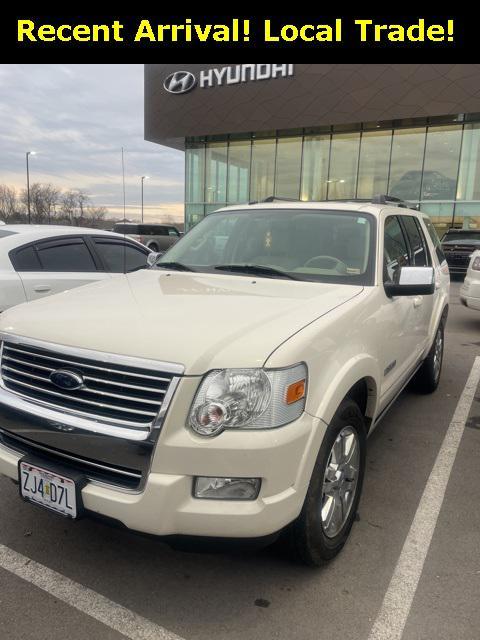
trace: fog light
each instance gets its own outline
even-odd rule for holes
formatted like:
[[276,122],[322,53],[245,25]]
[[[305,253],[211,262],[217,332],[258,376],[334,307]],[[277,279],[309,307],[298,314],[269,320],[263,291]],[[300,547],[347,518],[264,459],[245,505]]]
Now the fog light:
[[194,497],[201,499],[234,500],[255,500],[259,493],[261,482],[260,478],[231,478],[209,477],[198,477],[194,479]]

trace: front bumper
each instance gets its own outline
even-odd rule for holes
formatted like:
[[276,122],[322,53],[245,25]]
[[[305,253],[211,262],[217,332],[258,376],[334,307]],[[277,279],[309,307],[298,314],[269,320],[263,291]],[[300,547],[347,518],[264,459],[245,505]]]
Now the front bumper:
[[[138,490],[115,487],[93,479],[81,490],[85,510],[119,521],[130,529],[156,535],[185,535],[240,538],[261,537],[278,531],[297,517],[301,510],[318,449],[326,429],[325,423],[305,413],[295,422],[277,429],[253,431],[226,431],[216,438],[200,438],[183,425],[199,378],[184,378],[180,383],[157,442],[150,469],[142,486]],[[201,500],[192,496],[193,477],[201,475],[227,477],[261,477],[262,485],[258,499],[251,501]],[[0,446],[0,473],[16,480],[18,462],[22,454],[3,442]]]

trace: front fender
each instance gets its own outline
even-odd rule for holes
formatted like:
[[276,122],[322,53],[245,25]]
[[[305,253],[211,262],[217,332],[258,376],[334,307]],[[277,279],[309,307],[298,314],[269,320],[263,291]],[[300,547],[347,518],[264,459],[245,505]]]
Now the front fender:
[[308,405],[308,409],[317,417],[329,424],[340,404],[354,385],[364,378],[367,384],[368,395],[366,413],[367,417],[374,418],[377,409],[378,399],[378,390],[380,386],[380,367],[377,359],[366,353],[356,355],[344,363],[329,380],[328,384],[323,388],[319,394],[315,393]]

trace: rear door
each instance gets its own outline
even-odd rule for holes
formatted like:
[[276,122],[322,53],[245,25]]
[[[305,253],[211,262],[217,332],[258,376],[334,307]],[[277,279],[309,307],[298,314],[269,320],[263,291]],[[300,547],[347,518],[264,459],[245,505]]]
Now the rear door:
[[[385,293],[379,317],[381,326],[379,330],[382,335],[389,336],[384,342],[382,351],[383,359],[382,364],[383,376],[381,388],[381,409],[388,404],[405,382],[418,360],[419,338],[417,326],[418,316],[413,297],[409,296],[401,296],[389,298]],[[383,282],[394,281],[398,271],[402,267],[411,265],[411,252],[406,233],[398,215],[389,215],[384,221],[383,248]]]
[[[408,299],[412,300],[414,312],[413,317],[413,330],[416,336],[416,354],[419,359],[427,345],[429,338],[429,328],[434,306],[436,291],[433,295],[417,296],[413,296]],[[414,216],[401,215],[399,216],[406,234],[410,249],[410,264],[413,266],[435,266],[432,262],[432,258],[422,229],[418,219]]]
[[79,236],[65,236],[29,244],[15,250],[10,257],[15,268],[21,277],[27,300],[33,300],[107,278],[109,274],[99,270],[98,261],[88,247],[83,237]]

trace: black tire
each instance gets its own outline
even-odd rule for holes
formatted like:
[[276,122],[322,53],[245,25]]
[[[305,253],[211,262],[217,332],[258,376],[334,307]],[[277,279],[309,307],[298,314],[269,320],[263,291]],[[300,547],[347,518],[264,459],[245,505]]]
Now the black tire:
[[[366,443],[366,431],[364,418],[357,404],[349,399],[342,402],[326,432],[314,468],[305,500],[300,516],[290,525],[286,533],[291,554],[298,561],[311,566],[319,566],[331,560],[340,552],[347,540],[357,513],[358,504],[360,499],[365,469]],[[321,506],[324,500],[324,478],[330,459],[333,446],[340,434],[349,427],[354,431],[357,437],[356,442],[359,450],[358,461],[358,475],[356,481],[355,492],[348,511],[348,515],[339,530],[332,536],[327,535],[321,514]]]
[[146,246],[150,249],[150,250],[157,253],[159,252],[159,248],[157,244],[153,242]]
[[[437,389],[440,380],[443,361],[444,339],[444,321],[442,320],[438,328],[431,348],[426,358],[418,371],[415,375],[412,381],[412,385],[415,390],[421,393],[427,394],[432,393]],[[437,351],[440,340],[440,355]],[[440,356],[440,361],[438,366],[436,360]]]

